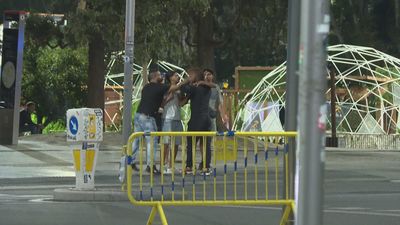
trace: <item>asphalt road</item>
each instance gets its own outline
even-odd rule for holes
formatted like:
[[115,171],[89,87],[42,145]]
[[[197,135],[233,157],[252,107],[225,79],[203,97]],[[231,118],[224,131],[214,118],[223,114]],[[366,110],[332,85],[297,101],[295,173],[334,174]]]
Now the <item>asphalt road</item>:
[[[0,147],[0,224],[9,225],[17,224],[46,225],[57,224],[61,225],[82,224],[92,225],[111,224],[145,224],[150,212],[149,208],[132,206],[129,202],[58,202],[52,200],[54,188],[74,186],[74,181],[71,163],[71,157],[68,147],[61,147],[55,149],[50,146],[37,148],[33,147],[35,143],[26,142],[29,148],[15,149]],[[326,159],[324,189],[324,205],[323,216],[324,224],[331,225],[400,225],[400,152],[354,151],[328,151]],[[166,207],[165,211],[169,224],[274,224],[278,224],[281,211],[280,207],[254,206],[239,207],[234,205],[225,207]],[[99,170],[96,176],[96,185],[114,187],[117,183],[116,174],[120,152],[116,149],[110,148],[102,151],[99,157]],[[160,220],[156,219],[155,224],[160,224]]]

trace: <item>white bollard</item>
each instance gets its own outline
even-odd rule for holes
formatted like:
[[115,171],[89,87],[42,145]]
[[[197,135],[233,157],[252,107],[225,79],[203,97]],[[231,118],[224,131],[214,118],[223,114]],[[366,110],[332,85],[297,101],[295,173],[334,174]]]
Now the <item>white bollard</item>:
[[91,190],[95,189],[94,180],[96,165],[100,142],[103,140],[103,113],[101,109],[83,108],[76,109],[69,109],[67,112],[67,143],[69,141],[72,152],[76,177],[76,189],[81,190]]

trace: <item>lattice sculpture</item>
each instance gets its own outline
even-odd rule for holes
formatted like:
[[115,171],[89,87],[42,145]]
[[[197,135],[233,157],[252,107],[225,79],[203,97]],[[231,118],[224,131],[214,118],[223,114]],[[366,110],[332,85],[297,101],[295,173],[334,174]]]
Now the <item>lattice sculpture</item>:
[[[400,96],[400,60],[396,58],[369,47],[365,47],[350,45],[337,45],[328,47],[328,63],[327,74],[323,75],[327,77],[327,90],[326,94],[327,106],[331,106],[330,74],[334,73],[335,90],[336,128],[339,133],[385,134],[396,133],[400,126],[399,114]],[[241,101],[238,115],[234,122],[234,129],[244,131],[283,131],[286,84],[286,61],[265,76],[253,90]],[[328,115],[328,132],[331,128],[330,114]]]

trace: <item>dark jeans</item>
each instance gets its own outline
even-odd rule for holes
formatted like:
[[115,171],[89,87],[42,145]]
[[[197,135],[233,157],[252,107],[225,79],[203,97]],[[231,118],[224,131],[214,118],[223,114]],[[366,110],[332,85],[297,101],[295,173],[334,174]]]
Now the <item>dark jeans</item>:
[[[211,123],[208,114],[204,115],[198,115],[192,116],[188,124],[188,131],[210,131],[210,125]],[[186,166],[191,168],[192,166],[193,168],[193,163],[192,156],[193,158],[192,145],[192,137],[188,137],[187,140],[187,153]],[[210,168],[211,156],[211,138],[206,138],[206,168]],[[196,149],[196,145],[200,140],[200,144],[203,140],[203,137],[196,137],[195,143],[196,142],[195,147]]]
[[19,130],[19,132],[29,132],[30,130],[31,134],[38,134],[39,132],[38,126],[33,124],[26,124],[22,126],[21,126]]

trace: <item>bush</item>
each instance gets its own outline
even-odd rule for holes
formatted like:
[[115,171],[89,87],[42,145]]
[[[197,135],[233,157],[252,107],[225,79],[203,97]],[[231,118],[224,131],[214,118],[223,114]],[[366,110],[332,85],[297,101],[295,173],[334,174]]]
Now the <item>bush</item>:
[[61,132],[66,130],[66,128],[65,121],[60,119],[59,120],[53,121],[48,124],[43,130],[42,133],[44,134],[48,134],[56,132]]

